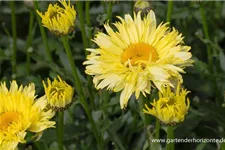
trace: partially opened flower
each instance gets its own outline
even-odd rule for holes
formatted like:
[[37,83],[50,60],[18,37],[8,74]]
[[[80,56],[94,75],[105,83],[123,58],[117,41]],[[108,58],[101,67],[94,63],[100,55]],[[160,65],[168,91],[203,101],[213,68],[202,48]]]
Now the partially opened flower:
[[49,78],[47,81],[47,86],[43,80],[43,83],[48,102],[51,108],[55,109],[56,111],[61,110],[67,109],[72,103],[74,93],[74,89],[64,81],[58,76],[58,81],[56,77],[52,83]]
[[90,48],[86,49],[92,53],[87,56],[87,60],[83,63],[86,65],[86,73],[93,76],[93,81],[97,89],[102,89],[106,87],[110,90],[117,92],[122,90],[120,101],[121,108],[126,107],[130,97],[134,92],[137,100],[141,92],[145,96],[147,92],[149,94],[152,86],[156,87],[161,91],[161,86],[166,84],[173,85],[170,79],[174,79],[182,81],[182,77],[180,73],[184,73],[183,69],[187,66],[191,66],[193,60],[191,60],[192,55],[189,51],[191,47],[184,45],[183,38],[175,29],[171,29],[167,27],[168,23],[161,23],[157,28],[156,23],[155,15],[153,11],[150,11],[142,20],[141,16],[141,12],[140,12],[132,18],[129,14],[125,15],[125,19],[118,17],[120,21],[113,24],[117,30],[114,31],[108,24],[105,24],[106,34],[99,32],[93,40],[99,47],[94,49]]
[[47,101],[46,97],[44,96],[36,100],[35,91],[35,87],[33,83],[32,83],[27,86],[23,87],[22,84],[19,88],[16,81],[12,81],[10,89],[7,89],[5,82],[0,84],[0,150],[13,150],[17,147],[18,143],[25,143],[25,137],[28,131],[30,132],[39,133],[50,127],[54,127],[55,122],[49,120],[54,116],[54,111],[46,109]]
[[69,0],[67,5],[67,2],[64,0],[59,0],[63,7],[59,6],[58,5],[57,3],[53,5],[51,4],[49,4],[47,11],[43,14],[37,10],[37,12],[40,16],[42,19],[43,26],[47,28],[53,33],[59,36],[67,35],[67,34],[71,33],[74,29],[75,22],[76,18],[76,12],[73,5],[72,7],[70,4],[70,2]]
[[163,93],[159,92],[159,99],[157,100],[154,99],[152,104],[151,102],[152,107],[151,109],[145,104],[146,109],[144,109],[144,113],[146,113],[154,116],[158,118],[163,124],[170,125],[174,125],[183,121],[185,117],[185,116],[188,112],[189,106],[190,103],[188,98],[186,98],[186,96],[189,92],[188,90],[182,89],[180,83],[178,83],[175,93],[170,90],[172,89],[168,86],[162,88],[162,92]]

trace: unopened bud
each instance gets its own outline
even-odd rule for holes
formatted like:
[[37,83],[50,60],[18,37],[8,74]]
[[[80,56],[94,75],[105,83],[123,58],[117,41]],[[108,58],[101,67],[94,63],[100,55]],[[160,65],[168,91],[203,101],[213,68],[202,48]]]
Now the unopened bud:
[[134,10],[137,14],[139,11],[142,11],[142,14],[146,14],[151,8],[150,7],[150,3],[147,1],[143,0],[140,0],[136,1],[136,2],[134,6]]

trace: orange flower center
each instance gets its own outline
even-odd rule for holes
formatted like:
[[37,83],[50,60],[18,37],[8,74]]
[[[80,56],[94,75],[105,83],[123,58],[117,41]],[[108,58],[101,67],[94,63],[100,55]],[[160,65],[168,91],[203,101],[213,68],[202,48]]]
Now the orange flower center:
[[6,112],[0,115],[0,131],[3,131],[7,129],[11,124],[19,121],[20,115],[19,113],[15,112]]
[[[138,44],[133,44],[131,45],[127,48],[126,48],[122,54],[121,59],[122,59],[122,63],[124,63],[128,61],[129,60],[130,60],[132,65],[136,65],[139,63],[137,62],[149,61],[149,58],[151,62],[156,62],[154,61],[158,60],[158,55],[156,51],[153,47],[148,44],[142,43],[136,43]],[[150,58],[151,56],[151,60]]]

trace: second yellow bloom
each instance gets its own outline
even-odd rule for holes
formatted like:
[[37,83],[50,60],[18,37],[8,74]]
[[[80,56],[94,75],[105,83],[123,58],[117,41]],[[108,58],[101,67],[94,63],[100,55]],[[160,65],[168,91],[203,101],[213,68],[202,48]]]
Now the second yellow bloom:
[[65,0],[60,0],[62,1],[58,1],[62,4],[63,7],[61,7],[57,4],[53,4],[55,5],[50,4],[46,12],[43,14],[37,10],[37,12],[40,16],[42,19],[43,26],[44,26],[50,30],[53,33],[59,36],[67,35],[67,34],[71,33],[74,29],[75,22],[76,18],[76,12],[73,5],[72,7],[69,0],[68,5]]

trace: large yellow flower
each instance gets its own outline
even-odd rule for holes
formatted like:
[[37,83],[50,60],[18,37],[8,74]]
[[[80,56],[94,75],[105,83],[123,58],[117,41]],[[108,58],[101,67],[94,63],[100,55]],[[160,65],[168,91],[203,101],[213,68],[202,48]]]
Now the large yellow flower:
[[47,81],[47,86],[43,80],[43,83],[44,87],[48,102],[51,108],[52,108],[57,111],[59,110],[63,110],[69,107],[72,103],[74,93],[74,89],[68,84],[59,77],[61,76],[58,76],[58,81],[56,77],[52,83],[49,78]]
[[186,100],[186,95],[190,92],[181,88],[180,86],[181,86],[179,82],[176,88],[176,93],[172,92],[170,87],[169,86],[165,87],[162,87],[162,92],[163,93],[159,92],[159,100],[156,101],[155,98],[151,104],[153,106],[151,110],[145,103],[146,111],[144,108],[144,112],[152,115],[156,117],[163,123],[169,125],[173,125],[181,122],[184,120],[185,116],[188,112],[189,107],[190,103],[188,97]]
[[58,1],[64,6],[62,7],[58,6],[58,4],[53,4],[55,5],[50,4],[47,10],[44,15],[40,12],[37,9],[37,12],[40,16],[42,19],[43,26],[44,26],[50,30],[53,33],[59,36],[67,35],[67,34],[71,33],[74,29],[75,22],[76,18],[76,12],[73,5],[72,7],[69,0],[68,5],[65,0]]
[[150,11],[142,20],[141,16],[141,12],[134,14],[134,20],[129,14],[125,15],[125,19],[118,17],[120,21],[113,24],[118,29],[115,31],[107,24],[104,26],[108,34],[106,34],[99,32],[93,40],[99,47],[95,49],[86,49],[92,53],[86,57],[89,59],[83,63],[87,65],[86,70],[87,74],[94,76],[93,81],[97,89],[101,89],[105,87],[116,92],[122,90],[120,101],[121,108],[127,107],[128,100],[134,92],[137,99],[141,93],[144,95],[150,92],[153,85],[160,89],[163,84],[169,84],[172,86],[170,79],[178,79],[182,81],[182,77],[179,73],[184,73],[183,69],[187,66],[191,65],[193,61],[190,59],[192,55],[189,51],[191,47],[183,45],[183,37],[174,28],[171,30],[167,27],[168,23],[164,24],[161,23],[157,28],[154,11]]
[[10,89],[7,88],[5,83],[1,83],[0,88],[0,150],[13,150],[17,147],[18,143],[23,143],[27,142],[24,139],[26,135],[27,131],[37,133],[41,132],[46,129],[54,126],[55,122],[49,120],[54,116],[54,112],[51,110],[46,110],[45,108],[47,104],[47,100],[45,96],[44,96],[36,100],[35,91],[35,87],[33,83],[32,83],[27,86],[23,87],[22,84],[19,88],[16,81],[12,81]]

